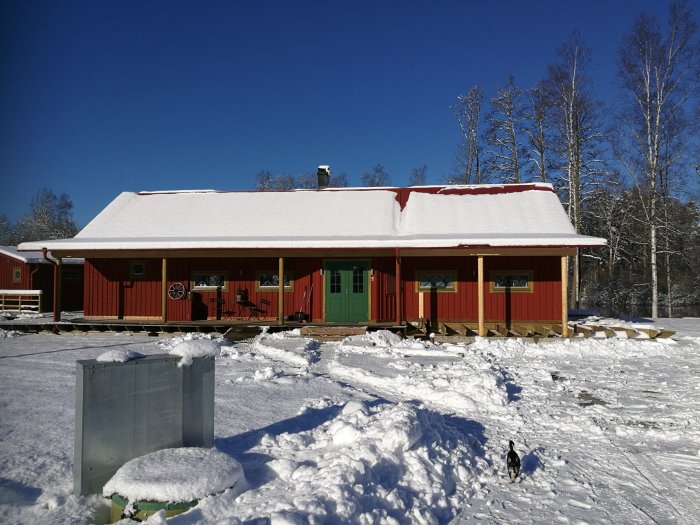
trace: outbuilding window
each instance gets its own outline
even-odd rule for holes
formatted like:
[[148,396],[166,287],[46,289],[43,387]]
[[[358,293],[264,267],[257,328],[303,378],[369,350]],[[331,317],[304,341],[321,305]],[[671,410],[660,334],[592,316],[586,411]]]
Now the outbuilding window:
[[196,291],[216,291],[220,289],[222,291],[228,291],[228,272],[222,271],[195,271],[191,273],[191,290]]
[[502,293],[508,291],[516,293],[533,293],[534,289],[531,270],[492,270],[490,273],[490,293]]
[[433,291],[444,292],[457,292],[457,272],[454,270],[421,270],[416,272],[416,292],[429,292]]
[[13,267],[12,270],[12,283],[15,284],[21,283],[22,274],[22,270],[21,267]]

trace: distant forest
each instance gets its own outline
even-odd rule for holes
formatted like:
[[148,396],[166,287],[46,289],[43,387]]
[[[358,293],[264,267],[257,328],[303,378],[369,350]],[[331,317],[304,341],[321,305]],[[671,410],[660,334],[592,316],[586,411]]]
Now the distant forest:
[[[613,103],[595,98],[595,80],[590,73],[592,56],[582,33],[574,32],[557,49],[556,59],[534,86],[520,87],[513,76],[504,75],[505,83],[492,94],[476,84],[456,99],[451,109],[462,138],[456,152],[453,173],[441,182],[452,184],[547,182],[555,187],[577,232],[608,239],[607,248],[594,250],[584,249],[570,261],[570,307],[600,307],[620,314],[643,311],[654,316],[672,316],[679,307],[700,305],[700,212],[698,204],[700,181],[700,39],[697,16],[688,2],[670,3],[667,23],[642,13],[626,31],[617,54],[619,98]],[[0,244],[16,244],[23,241],[73,236],[78,231],[72,218],[70,197],[43,189],[33,198],[31,211],[14,225],[0,214]],[[315,172],[298,175],[258,172],[255,188],[262,191],[317,187]],[[391,186],[391,176],[380,163],[360,175],[363,186]],[[410,175],[410,185],[426,184],[428,166],[415,167]],[[331,176],[330,187],[347,187],[347,173]]]

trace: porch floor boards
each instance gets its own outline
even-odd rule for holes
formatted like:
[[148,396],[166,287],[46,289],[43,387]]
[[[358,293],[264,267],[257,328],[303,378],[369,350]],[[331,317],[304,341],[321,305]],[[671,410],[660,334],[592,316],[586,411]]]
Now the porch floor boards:
[[[144,333],[153,336],[182,334],[192,332],[225,334],[228,339],[239,340],[253,337],[261,333],[264,326],[272,333],[300,328],[302,335],[324,341],[337,341],[351,335],[358,335],[367,331],[388,330],[403,336],[426,339],[433,333],[435,342],[473,342],[478,333],[476,323],[442,322],[431,330],[415,322],[398,325],[394,322],[378,322],[349,325],[341,323],[309,322],[305,323],[286,321],[283,326],[269,320],[262,321],[234,320],[210,320],[162,323],[151,321],[125,320],[94,320],[76,319],[70,322],[23,323],[19,322],[2,323],[2,328],[28,332],[79,333],[123,332]],[[503,323],[486,323],[487,337],[492,338],[518,337],[535,340],[562,337],[561,325],[534,323],[507,324]],[[573,337],[600,337],[604,338],[619,337],[623,331],[627,337],[651,339],[671,337],[676,332],[643,328],[619,328],[589,324],[583,325],[573,322],[568,326]]]

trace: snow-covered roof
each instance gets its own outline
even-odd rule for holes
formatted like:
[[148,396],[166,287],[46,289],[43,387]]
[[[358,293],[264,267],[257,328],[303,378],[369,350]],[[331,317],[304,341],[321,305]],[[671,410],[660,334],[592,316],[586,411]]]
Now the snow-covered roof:
[[[0,246],[0,254],[5,255],[27,264],[51,264],[43,256],[42,251],[26,251],[18,252],[18,248],[13,246]],[[62,263],[67,264],[84,264],[84,259],[80,258],[67,258],[62,260]],[[50,262],[56,260],[49,255]]]
[[73,239],[24,243],[20,249],[80,250],[278,248],[440,248],[478,246],[511,247],[550,246],[563,247],[604,245],[606,240],[576,234],[557,196],[549,184],[498,185],[363,189],[330,189],[318,191],[262,192],[221,192],[212,190],[160,192],[122,193]]

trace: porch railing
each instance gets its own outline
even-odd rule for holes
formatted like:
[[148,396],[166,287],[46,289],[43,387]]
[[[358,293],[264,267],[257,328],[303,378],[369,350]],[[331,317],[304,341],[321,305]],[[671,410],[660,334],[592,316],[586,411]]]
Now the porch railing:
[[18,290],[0,289],[0,311],[23,312],[41,312],[42,290]]

